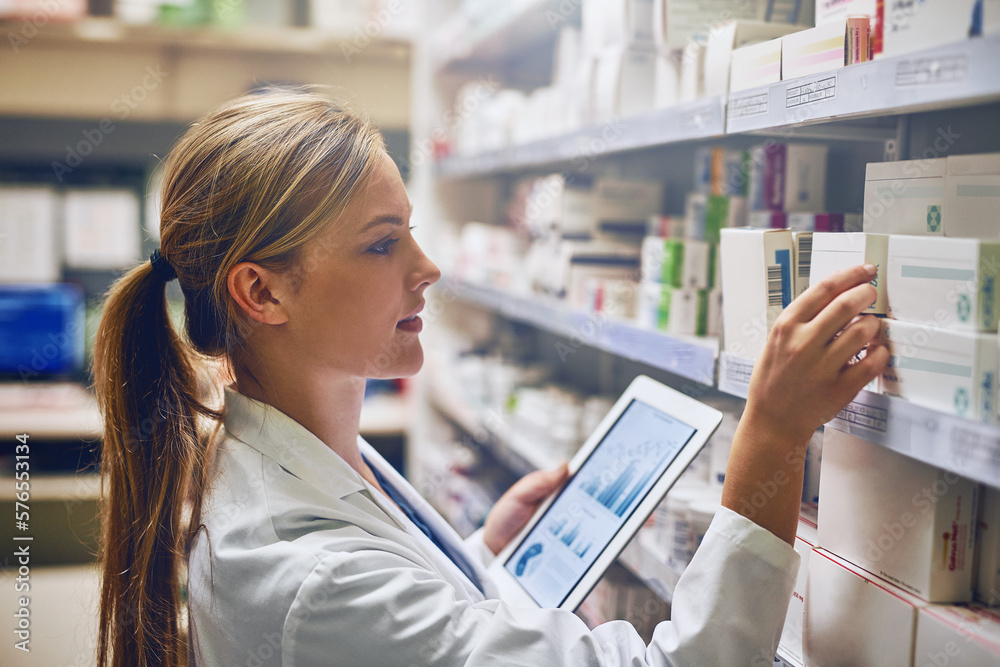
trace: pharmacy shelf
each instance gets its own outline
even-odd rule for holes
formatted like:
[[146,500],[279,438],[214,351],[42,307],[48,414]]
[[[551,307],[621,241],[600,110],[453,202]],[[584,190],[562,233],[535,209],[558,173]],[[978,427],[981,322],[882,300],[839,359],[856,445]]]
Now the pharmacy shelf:
[[359,59],[386,58],[406,61],[410,56],[411,40],[387,30],[362,42],[350,31],[338,32],[317,28],[261,26],[241,26],[234,28],[211,26],[195,26],[191,27],[129,24],[112,18],[89,17],[70,23],[49,23],[38,29],[25,33],[26,21],[0,20],[0,30],[12,44],[23,44],[22,49],[33,48],[35,44],[67,47],[91,44],[102,47],[120,47],[127,48],[172,47],[189,51],[213,51],[233,53],[263,53],[277,55],[335,55],[345,57],[347,53]]
[[29,444],[34,441],[73,440],[95,441],[102,436],[102,423],[96,399],[93,395],[80,385],[72,383],[59,383],[44,385],[31,385],[15,382],[0,384],[0,438],[12,439],[14,435],[25,434],[29,435]]
[[571,348],[586,345],[669,372],[708,385],[714,385],[718,340],[713,338],[672,336],[640,328],[633,324],[610,319],[603,315],[572,309],[557,300],[543,300],[538,297],[514,295],[495,288],[452,279],[443,282],[442,289],[462,300],[495,312],[507,318],[523,322],[567,338]]
[[[947,470],[995,488],[1000,488],[1000,427],[918,406],[906,400],[862,390],[853,401],[825,426],[848,433],[942,469]],[[722,352],[719,361],[719,390],[745,399],[753,362]]]
[[388,436],[405,434],[411,422],[413,410],[412,402],[406,394],[378,394],[364,400],[362,407],[359,428],[361,436]]
[[477,64],[495,68],[497,63],[515,58],[554,41],[561,26],[579,24],[579,2],[567,2],[563,0],[509,0],[501,3],[492,3],[488,12],[475,20],[458,13],[446,21],[431,38],[433,58],[438,71],[450,71],[468,68]]
[[437,176],[452,179],[487,175],[566,162],[575,169],[585,167],[591,159],[605,155],[687,141],[722,136],[725,129],[724,97],[715,96],[665,109],[590,125],[570,133],[472,156],[456,156],[445,158],[436,165]]
[[731,94],[727,106],[726,133],[733,134],[776,130],[798,125],[972,105],[1000,99],[1000,69],[996,65],[1000,55],[1000,36],[988,36],[895,57],[889,57]]
[[562,460],[546,454],[535,445],[514,437],[502,418],[490,419],[484,410],[470,405],[459,388],[445,378],[444,373],[432,366],[425,371],[428,387],[429,402],[436,411],[471,437],[476,445],[485,448],[510,471],[521,476],[537,470],[555,468]]

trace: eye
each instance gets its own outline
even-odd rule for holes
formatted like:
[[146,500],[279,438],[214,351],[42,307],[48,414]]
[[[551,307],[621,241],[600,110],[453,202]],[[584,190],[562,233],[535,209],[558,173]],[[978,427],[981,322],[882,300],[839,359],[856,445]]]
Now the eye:
[[388,255],[399,240],[399,238],[388,238],[371,247],[368,251],[378,255]]

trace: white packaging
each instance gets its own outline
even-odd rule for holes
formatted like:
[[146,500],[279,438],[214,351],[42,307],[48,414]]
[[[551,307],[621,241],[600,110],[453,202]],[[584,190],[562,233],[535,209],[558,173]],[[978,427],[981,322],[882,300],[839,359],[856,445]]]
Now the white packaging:
[[756,228],[769,229],[769,228],[782,229],[787,228],[788,215],[784,211],[762,210],[757,211],[750,211],[748,218],[748,226]]
[[812,434],[806,451],[804,463],[804,477],[802,499],[803,504],[813,507],[818,507],[822,464],[824,430],[817,430]]
[[57,233],[58,197],[53,189],[46,187],[23,187],[5,186],[0,188],[0,282],[51,282],[59,280],[61,272],[60,246]]
[[997,331],[1000,308],[1000,241],[983,241],[976,239],[942,238],[922,236],[894,236],[889,239],[887,286],[889,316],[895,319],[972,331]]
[[736,92],[756,87],[777,83],[781,80],[781,50],[782,40],[778,38],[737,48],[732,53],[729,81],[730,92]]
[[724,349],[735,356],[752,360],[761,353],[768,334],[781,311],[792,299],[793,252],[791,232],[786,230],[769,230],[746,228],[721,229],[720,261],[723,296]]
[[914,663],[917,667],[933,666],[962,667],[995,667],[1000,664],[1000,614],[997,610],[985,608],[979,605],[963,606],[932,605],[920,609],[917,622]]
[[807,666],[847,665],[889,667],[913,667],[913,649],[918,610],[926,605],[920,599],[887,582],[883,581],[822,548],[816,548],[809,557],[808,581],[803,628],[803,645],[804,661]]
[[982,34],[985,35],[1000,33],[1000,0],[983,0],[982,5],[983,9],[982,20]]
[[813,241],[811,262],[810,285],[814,285],[837,271],[861,264],[874,264],[877,268],[877,276],[870,282],[877,290],[876,300],[862,312],[885,315],[887,311],[886,284],[886,269],[889,237],[885,235],[860,233],[813,233]]
[[652,46],[654,38],[653,25],[654,0],[583,0],[581,13],[584,38],[588,49],[598,50],[611,46],[621,46],[635,44]]
[[706,218],[708,202],[708,194],[697,192],[687,194],[685,202],[685,213],[684,217],[685,227],[685,237],[695,239],[704,239],[706,235]]
[[825,428],[818,522],[818,537],[820,546],[929,602],[956,602],[971,600],[976,519],[979,486],[969,480],[833,428]]
[[592,107],[596,120],[608,120],[619,117],[625,117],[649,111],[654,108],[654,88],[657,54],[654,49],[609,47],[600,52],[597,59],[592,97]]
[[640,327],[678,335],[705,335],[707,330],[708,310],[708,290],[692,288],[677,288],[655,283],[642,282],[639,288],[639,301],[637,307],[637,320]]
[[872,163],[867,164],[864,198],[864,231],[874,233],[924,235],[944,235],[944,213],[946,158],[935,159]]
[[681,68],[680,53],[676,51],[662,51],[657,53],[655,69],[654,96],[654,109],[661,109],[668,108],[678,104],[680,97],[680,84]]
[[891,0],[885,3],[883,35],[883,54],[888,57],[962,41],[968,38],[976,0],[925,0],[921,2],[902,0]]
[[563,90],[571,89],[575,82],[577,64],[583,57],[580,30],[573,26],[562,25],[559,29],[555,51],[552,83],[555,88]]
[[714,498],[697,500],[691,503],[688,508],[689,521],[691,532],[691,551],[692,555],[701,545],[703,538],[720,507],[720,503],[718,499]]
[[721,288],[716,288],[708,291],[708,302],[706,322],[706,336],[720,337],[722,333],[722,292]]
[[1000,208],[1000,153],[977,155],[953,156],[947,158],[946,192],[944,206],[948,221],[945,236],[975,238],[1000,238],[1000,219],[996,216]]
[[654,9],[654,34],[658,43],[672,49],[682,48],[690,35],[697,33],[707,33],[724,20],[772,21],[778,23],[796,23],[804,25],[813,25],[813,2],[809,0],[791,0],[782,4],[781,8],[774,8],[772,3],[761,0],[745,0],[735,3],[730,0],[658,0]]
[[691,102],[704,96],[704,82],[706,39],[704,34],[695,34],[690,37],[682,52],[680,74],[679,97],[681,102]]
[[658,182],[612,179],[604,178],[596,181],[593,192],[594,200],[594,215],[599,223],[610,222],[635,224],[644,231],[649,218],[659,214],[662,203],[664,185]]
[[621,257],[578,256],[570,258],[566,292],[566,300],[573,308],[591,309],[593,301],[592,297],[594,280],[607,281],[636,281],[638,277],[638,260]]
[[781,23],[762,21],[728,21],[710,30],[705,52],[704,75],[704,92],[705,96],[727,95],[730,89],[730,69],[734,59],[734,50],[747,45],[773,40],[802,27]]
[[876,0],[815,0],[815,24],[820,25],[845,19],[849,16],[864,15],[871,17],[876,16]]
[[711,246],[708,242],[692,239],[667,239],[655,237],[646,237],[643,241],[641,253],[642,272],[642,280],[675,287],[709,288],[710,274]]
[[901,397],[928,408],[987,423],[994,423],[997,416],[998,335],[948,329],[888,319],[883,331],[890,350],[890,360],[882,374],[882,392],[887,395]]
[[745,405],[745,401],[733,398],[719,396],[719,397],[706,396],[700,400],[722,412],[723,416],[718,427],[709,440],[711,451],[709,475],[709,486],[721,491],[724,482],[733,440]]
[[992,606],[1000,605],[1000,491],[991,487],[984,487],[980,507],[977,536],[977,571],[974,595],[976,600]]
[[846,19],[834,20],[822,25],[790,34],[782,37],[782,80],[798,78],[838,69],[844,66]]
[[781,651],[801,664],[804,660],[803,655],[803,626],[807,591],[808,569],[811,552],[816,545],[816,527],[812,522],[800,517],[795,538],[794,548],[800,557],[800,564],[786,615],[780,642]]
[[140,205],[138,197],[134,191],[125,189],[74,189],[66,192],[64,199],[65,243],[65,257],[67,266],[85,269],[111,270],[125,268],[135,263],[140,257]]
[[549,229],[557,230],[563,237],[589,238],[596,230],[596,218],[593,190],[585,184],[577,184],[560,173],[537,179],[532,183],[525,202],[524,212],[525,224],[540,235]]

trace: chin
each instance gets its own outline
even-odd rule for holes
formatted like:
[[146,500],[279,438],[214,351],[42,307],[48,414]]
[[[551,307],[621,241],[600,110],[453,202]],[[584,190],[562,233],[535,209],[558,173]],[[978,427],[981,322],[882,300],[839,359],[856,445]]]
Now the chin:
[[364,377],[375,379],[393,379],[410,377],[416,374],[422,367],[424,358],[422,349],[419,345],[414,348],[407,349],[404,353],[397,355],[392,355],[385,352],[379,354],[373,359],[368,361],[365,365]]

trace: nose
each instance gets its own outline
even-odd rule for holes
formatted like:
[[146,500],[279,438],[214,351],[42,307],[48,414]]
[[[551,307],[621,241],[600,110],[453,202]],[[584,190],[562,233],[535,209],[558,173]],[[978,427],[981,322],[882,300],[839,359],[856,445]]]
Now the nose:
[[413,273],[414,279],[414,291],[425,288],[437,282],[441,277],[441,272],[435,263],[431,261],[419,246],[415,244],[416,248],[415,269]]

